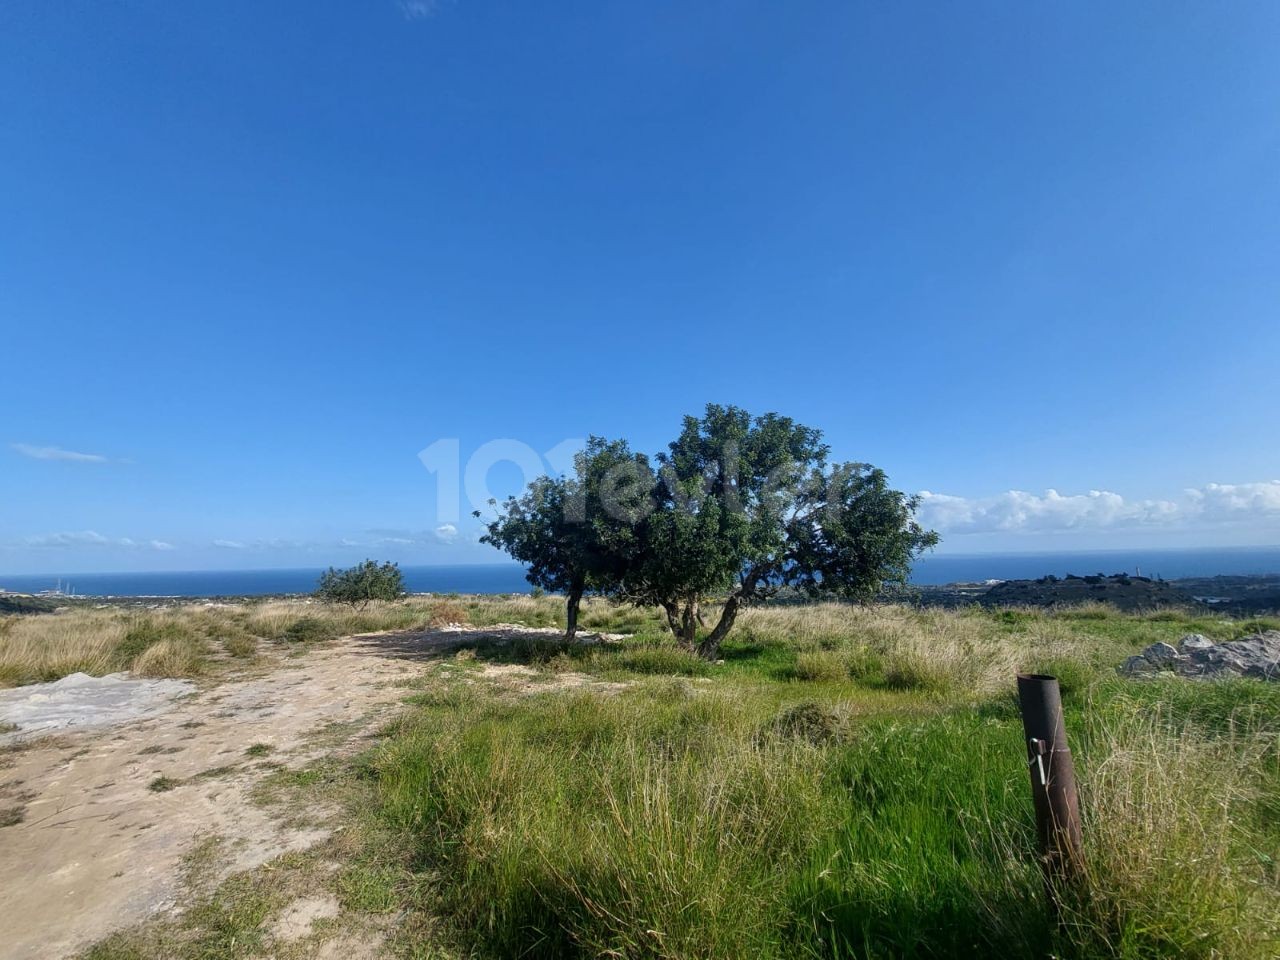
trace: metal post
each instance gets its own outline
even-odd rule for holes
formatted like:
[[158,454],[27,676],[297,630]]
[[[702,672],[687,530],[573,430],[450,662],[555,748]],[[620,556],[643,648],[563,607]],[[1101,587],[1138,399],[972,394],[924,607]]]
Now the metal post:
[[1077,789],[1072,758],[1067,742],[1058,681],[1052,675],[1020,675],[1016,677],[1025,735],[1032,794],[1046,888],[1055,911],[1060,906],[1058,893],[1064,884],[1073,882],[1082,876],[1084,867]]

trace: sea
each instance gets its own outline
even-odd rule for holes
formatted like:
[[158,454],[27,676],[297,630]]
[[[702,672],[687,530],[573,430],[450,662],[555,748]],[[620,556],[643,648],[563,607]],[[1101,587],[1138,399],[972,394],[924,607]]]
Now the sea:
[[[1280,547],[1253,547],[1249,548],[1120,550],[1085,552],[960,555],[932,553],[916,561],[912,581],[922,585],[1037,578],[1049,574],[1060,576],[1127,572],[1168,579],[1220,575],[1280,574]],[[321,570],[316,568],[169,572],[0,574],[0,589],[28,594],[57,589],[83,596],[150,597],[191,597],[252,596],[305,593],[314,590]],[[402,566],[407,590],[417,593],[505,594],[528,592],[531,588],[520,565],[504,564]]]

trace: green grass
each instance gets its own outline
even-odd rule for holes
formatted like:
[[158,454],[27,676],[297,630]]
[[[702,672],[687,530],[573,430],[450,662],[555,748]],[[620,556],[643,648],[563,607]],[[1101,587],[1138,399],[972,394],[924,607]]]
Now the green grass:
[[[552,671],[566,667],[627,682],[621,692],[548,692],[522,696],[452,680],[412,698],[418,706],[369,760],[382,818],[403,837],[409,863],[433,887],[432,911],[443,916],[462,955],[550,957],[921,957],[1274,957],[1280,901],[1275,864],[1280,855],[1279,689],[1258,683],[1133,683],[1116,679],[1113,666],[1136,647],[1189,631],[1234,635],[1240,627],[1167,617],[889,611],[812,608],[750,617],[724,649],[724,664],[690,666],[684,655],[650,633],[615,646],[507,649],[503,655]],[[1062,927],[1050,922],[1036,860],[1022,733],[1011,685],[1015,670],[1050,668],[1061,675],[1086,803],[1088,896],[1067,899]]]

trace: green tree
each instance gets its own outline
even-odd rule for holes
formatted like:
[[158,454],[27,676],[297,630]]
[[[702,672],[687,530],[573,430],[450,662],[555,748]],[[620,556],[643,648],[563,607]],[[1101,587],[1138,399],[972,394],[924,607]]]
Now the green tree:
[[363,609],[374,600],[391,601],[402,598],[405,594],[402,574],[396,563],[390,562],[379,564],[371,559],[345,570],[330,568],[321,575],[316,593],[316,598],[329,602],[348,604],[354,608]]
[[[687,647],[713,659],[743,606],[769,599],[782,586],[792,586],[815,598],[825,596],[866,601],[886,585],[906,582],[913,558],[939,540],[913,520],[918,500],[890,488],[884,472],[865,464],[829,464],[820,432],[772,412],[755,418],[739,407],[708,405],[702,418],[686,417],[680,435],[660,457],[654,510],[642,521],[636,548],[617,593],[634,602],[661,606],[674,635]],[[699,638],[703,605],[713,598],[724,600],[715,626]]]
[[[573,478],[538,478],[521,497],[508,498],[482,539],[527,564],[530,583],[567,595],[567,636],[573,637],[583,593],[598,592],[641,605],[660,606],[674,636],[687,648],[714,659],[742,607],[768,599],[785,586],[815,598],[826,596],[865,602],[886,586],[906,583],[914,558],[939,540],[913,520],[918,500],[890,487],[884,471],[860,462],[831,464],[820,432],[772,412],[754,418],[740,407],[708,405],[702,418],[686,416],[680,435],[652,464],[625,443],[593,437],[576,460]],[[702,612],[710,601],[721,601],[719,619],[708,631]]]
[[481,542],[493,545],[527,565],[526,579],[536,587],[566,595],[566,639],[575,638],[581,602],[587,592],[613,592],[635,551],[637,524],[646,508],[645,499],[652,485],[652,472],[645,457],[631,453],[626,442],[593,437],[575,459],[574,477],[539,477],[519,496],[496,505],[497,517],[488,523]]

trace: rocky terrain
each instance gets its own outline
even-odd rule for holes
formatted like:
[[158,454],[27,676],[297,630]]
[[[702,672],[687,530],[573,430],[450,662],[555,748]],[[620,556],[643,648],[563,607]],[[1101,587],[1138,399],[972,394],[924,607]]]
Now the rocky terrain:
[[1183,637],[1177,646],[1162,642],[1151,644],[1139,654],[1128,658],[1120,669],[1122,673],[1130,677],[1148,678],[1170,673],[1183,677],[1198,679],[1218,679],[1243,677],[1280,682],[1280,631],[1271,630],[1237,639],[1216,643],[1199,634],[1190,634]]

